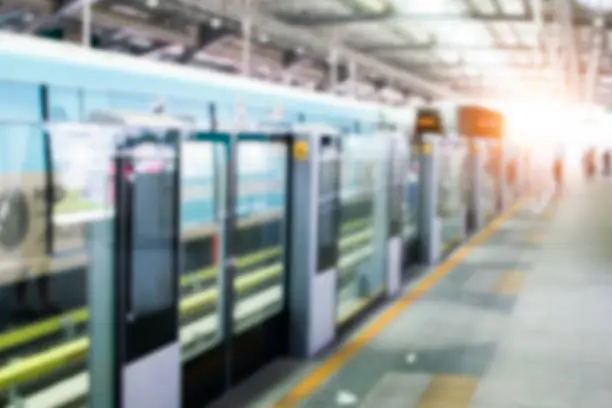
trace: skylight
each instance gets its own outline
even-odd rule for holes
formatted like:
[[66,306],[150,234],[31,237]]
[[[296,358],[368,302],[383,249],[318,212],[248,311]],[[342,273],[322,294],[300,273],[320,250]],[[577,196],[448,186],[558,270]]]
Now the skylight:
[[465,8],[462,4],[462,2],[458,2],[451,0],[396,0],[392,0],[399,12],[417,14],[459,14],[464,12]]

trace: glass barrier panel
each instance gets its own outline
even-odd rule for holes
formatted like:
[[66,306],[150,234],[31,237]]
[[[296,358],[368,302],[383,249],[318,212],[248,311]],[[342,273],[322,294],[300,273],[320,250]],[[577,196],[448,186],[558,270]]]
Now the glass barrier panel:
[[180,335],[183,348],[183,357],[187,359],[204,351],[217,344],[222,339],[221,322],[221,307],[222,297],[220,293],[221,284],[219,274],[223,267],[220,244],[223,238],[223,224],[224,220],[222,211],[226,189],[227,144],[225,140],[212,140],[208,133],[195,133],[186,138],[181,145],[181,233],[182,268],[180,279],[181,311],[180,319],[181,325]]
[[[375,264],[374,250],[375,209],[376,175],[379,166],[383,165],[381,158],[367,154],[367,147],[371,142],[362,136],[345,136],[343,140],[343,148],[341,170],[340,231],[338,270],[337,320],[340,324],[348,319],[361,309],[384,284],[381,274],[384,273]],[[384,186],[378,190],[383,191]]]
[[437,213],[442,223],[441,239],[443,250],[457,243],[462,237],[465,218],[464,210],[466,205],[467,171],[467,149],[463,145],[453,142],[443,143],[440,149],[440,156],[438,162],[438,206]]
[[408,156],[391,151],[388,163],[388,173],[384,180],[386,192],[388,198],[387,213],[390,221],[388,235],[390,237],[403,235],[404,229],[404,222],[403,217],[408,204],[405,200],[405,173],[409,160]]
[[484,149],[483,160],[483,175],[482,179],[483,185],[483,194],[482,199],[485,223],[489,223],[495,216],[497,212],[497,207],[499,188],[499,173],[494,146],[489,145]]
[[[44,133],[42,127],[34,125],[14,125],[5,123],[0,126],[0,278],[1,282],[0,297],[0,339],[12,331],[29,325],[38,321],[52,309],[49,288],[50,275],[48,270],[51,262],[47,252],[46,230],[48,221],[46,193],[47,183]],[[28,351],[19,352],[9,347],[0,347],[0,354],[4,363],[18,355],[28,355]],[[31,347],[31,352],[36,351],[37,347]]]
[[[112,268],[112,228],[97,228],[102,224],[114,224],[114,173],[130,169],[115,169],[113,160],[116,143],[126,137],[145,137],[171,130],[68,124],[58,124],[46,129],[50,139],[53,188],[52,194],[46,194],[45,132],[35,127],[7,126],[0,130],[0,220],[11,220],[0,231],[2,281],[2,301],[7,307],[1,308],[0,361],[0,398],[9,404],[21,401],[27,406],[50,406],[48,401],[57,401],[57,407],[84,401],[89,389],[87,358],[89,343],[87,327],[89,314],[86,281],[94,266],[99,274],[100,266]],[[220,340],[217,277],[221,262],[218,255],[219,223],[221,219],[219,198],[225,195],[225,145],[209,141],[195,140],[184,143],[181,180],[183,193],[181,231],[184,266],[180,279],[180,337],[186,359]],[[53,199],[53,252],[47,256],[44,206],[48,197]],[[57,387],[70,387],[70,393],[56,393]],[[99,250],[100,242],[108,242],[106,252]]]
[[[111,273],[112,261],[114,202],[109,192],[109,164],[114,152],[116,131],[73,124],[50,128],[3,125],[0,130],[1,184],[0,215],[11,221],[0,229],[1,252],[10,248],[10,253],[2,254],[3,298],[7,305],[0,335],[1,377],[5,379],[0,386],[0,392],[8,405],[42,406],[50,400],[57,401],[57,406],[63,406],[82,399],[88,393],[89,381],[87,373],[88,323],[87,276],[92,265],[96,265],[99,273]],[[60,395],[54,392],[55,387],[68,385],[74,392]],[[48,227],[53,229],[53,242],[48,234]]]
[[419,169],[420,156],[416,149],[413,149],[407,164],[407,168],[405,174],[404,194],[405,194],[403,213],[403,219],[404,223],[403,234],[404,238],[409,238],[415,235],[417,231],[418,206],[419,194],[419,177],[420,167]]
[[317,250],[316,267],[317,273],[325,273],[336,266],[337,258],[339,251],[337,242],[340,235],[340,179],[341,167],[340,156],[337,151],[337,146],[331,144],[320,151],[321,159],[318,170],[319,182],[317,206],[318,210],[317,225]]
[[235,333],[239,333],[262,322],[281,311],[284,303],[285,290],[284,283],[284,257],[286,241],[286,224],[288,145],[283,141],[263,140],[242,140],[238,142],[238,172],[236,212],[237,216],[235,240],[237,257],[233,286],[234,290],[233,318]]

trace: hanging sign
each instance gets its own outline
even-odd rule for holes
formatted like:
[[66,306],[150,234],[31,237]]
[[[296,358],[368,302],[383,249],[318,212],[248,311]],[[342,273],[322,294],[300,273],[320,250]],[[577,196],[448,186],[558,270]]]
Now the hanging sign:
[[475,106],[463,106],[458,109],[458,128],[459,132],[462,136],[476,138],[501,139],[503,132],[504,122],[502,114],[491,109]]

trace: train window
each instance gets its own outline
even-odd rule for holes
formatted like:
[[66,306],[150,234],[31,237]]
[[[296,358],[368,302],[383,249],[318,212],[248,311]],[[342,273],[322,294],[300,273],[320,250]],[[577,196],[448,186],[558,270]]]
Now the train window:
[[182,99],[171,97],[166,98],[162,98],[160,102],[164,105],[166,114],[173,116],[184,118],[189,122],[197,123],[199,128],[206,129],[209,127],[211,120],[209,112],[209,103],[205,100],[194,100]]
[[160,104],[163,100],[154,95],[149,95],[145,94],[137,95],[113,91],[87,91],[82,94],[83,117],[89,118],[92,113],[100,111],[123,111],[139,112],[148,113],[152,113],[159,109]]
[[19,122],[28,122],[33,124],[39,122],[41,118],[42,107],[41,100],[41,90],[40,86],[33,84],[13,82],[0,82],[0,120],[16,123]]
[[155,112],[164,101],[154,95],[125,93],[113,91],[108,93],[108,97],[109,107],[113,110],[123,110],[143,112]]
[[59,87],[49,87],[49,120],[54,121],[70,121],[75,122],[81,120],[81,103],[79,90]]
[[[1,348],[2,364],[16,364],[13,359],[26,368],[30,363],[30,352],[39,355],[50,355],[59,347],[71,348],[76,352],[70,357],[73,362],[71,371],[66,372],[64,363],[52,362],[27,385],[28,392],[45,392],[51,381],[63,381],[86,371],[86,356],[87,310],[86,281],[91,265],[106,265],[111,257],[110,250],[97,253],[101,258],[87,253],[85,246],[87,242],[109,243],[110,236],[94,236],[86,231],[87,220],[81,218],[84,214],[67,212],[63,220],[53,218],[54,224],[63,223],[63,228],[58,228],[55,239],[62,245],[71,240],[79,241],[74,250],[58,251],[49,255],[46,243],[48,197],[45,152],[45,135],[48,130],[36,125],[21,125],[0,125],[0,211],[9,223],[0,229],[0,255],[3,280],[0,295],[8,320],[2,320],[0,338],[9,335],[17,341]],[[63,189],[72,194],[61,194],[58,186],[65,185],[66,178],[57,173],[56,198],[58,202],[82,203],[87,201],[93,191],[87,188]],[[81,156],[85,152],[70,143],[61,144],[52,150],[65,155],[57,165],[69,163],[72,156]],[[81,167],[68,172],[71,180],[85,181],[87,185],[105,182],[103,175],[99,174],[100,179],[85,177]],[[24,392],[23,382],[19,381],[12,387],[15,393]],[[56,325],[48,323],[61,320],[62,324]],[[5,252],[11,246],[19,249]],[[77,206],[71,209],[85,209]],[[5,331],[11,329],[10,335]]]

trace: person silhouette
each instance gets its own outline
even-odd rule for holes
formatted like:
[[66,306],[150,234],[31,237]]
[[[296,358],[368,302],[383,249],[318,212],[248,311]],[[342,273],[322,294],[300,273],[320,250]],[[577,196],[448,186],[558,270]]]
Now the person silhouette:
[[562,157],[559,156],[555,158],[553,168],[553,174],[555,186],[555,191],[556,195],[560,195],[563,190],[563,174],[564,170],[563,161]]

